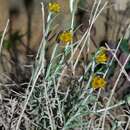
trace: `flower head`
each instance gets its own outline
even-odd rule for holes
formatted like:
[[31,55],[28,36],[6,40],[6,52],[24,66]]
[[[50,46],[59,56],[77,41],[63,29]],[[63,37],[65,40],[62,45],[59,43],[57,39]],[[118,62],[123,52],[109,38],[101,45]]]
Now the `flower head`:
[[96,63],[102,63],[102,64],[107,62],[109,59],[109,57],[107,53],[105,48],[100,48],[99,52],[100,51],[96,56],[95,59],[96,59]]
[[50,12],[56,13],[60,12],[60,8],[61,8],[60,4],[59,4],[55,2],[51,3],[53,2],[50,2],[48,8]]
[[73,38],[72,33],[68,31],[64,32],[59,35],[59,38],[60,42],[65,43],[65,44],[71,42]]
[[105,88],[103,87],[105,87],[107,82],[106,81],[105,79],[100,77],[101,76],[94,76],[92,80],[92,85],[93,89]]

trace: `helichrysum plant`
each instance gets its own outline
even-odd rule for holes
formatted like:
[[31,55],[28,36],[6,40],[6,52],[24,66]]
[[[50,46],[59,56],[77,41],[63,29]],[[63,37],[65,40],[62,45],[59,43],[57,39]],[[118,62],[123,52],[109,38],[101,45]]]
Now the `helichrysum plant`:
[[92,86],[94,90],[97,89],[103,88],[102,89],[106,87],[107,81],[103,78],[99,76],[93,76],[92,82]]
[[50,2],[48,6],[49,11],[55,13],[59,13],[61,8],[60,4],[55,2]]
[[71,42],[73,38],[72,33],[68,31],[66,31],[60,34],[59,35],[59,41],[65,44],[67,44]]
[[[31,78],[29,83],[21,84],[16,85],[18,86],[28,84],[27,92],[23,94],[19,93],[15,93],[19,95],[18,102],[16,97],[13,104],[9,99],[5,98],[5,102],[4,107],[2,105],[4,101],[0,96],[0,128],[4,127],[8,130],[52,130],[90,130],[88,129],[97,130],[109,130],[108,127],[103,127],[102,123],[108,119],[108,122],[104,122],[105,126],[110,122],[111,130],[118,130],[121,125],[121,122],[123,122],[123,126],[121,129],[126,125],[125,130],[127,128],[129,121],[127,122],[119,120],[119,112],[118,117],[114,117],[110,111],[105,115],[104,113],[106,110],[111,110],[115,109],[123,104],[126,104],[124,100],[116,104],[112,103],[106,108],[106,102],[104,102],[104,99],[108,100],[111,99],[99,92],[105,91],[108,86],[109,80],[107,75],[110,70],[108,69],[112,67],[112,57],[111,59],[108,53],[110,51],[104,47],[99,47],[94,54],[91,59],[84,61],[84,56],[83,58],[79,56],[78,61],[75,66],[75,61],[71,62],[73,58],[77,53],[82,55],[82,45],[88,45],[89,48],[88,40],[88,36],[91,36],[88,28],[83,36],[77,37],[78,33],[75,28],[74,24],[75,20],[75,14],[77,10],[78,6],[79,0],[73,1],[75,0],[70,0],[70,12],[72,16],[72,20],[70,22],[70,27],[71,31],[64,31],[65,29],[60,30],[61,33],[55,29],[50,27],[56,17],[61,17],[56,14],[61,13],[61,5],[56,2],[50,2],[48,5],[48,16],[44,30],[43,38],[37,54],[35,63],[33,67],[32,74]],[[95,0],[94,7],[95,12],[92,12],[91,15],[95,14],[91,19],[93,22],[97,16],[96,12],[99,13],[101,8],[100,1]],[[51,52],[50,60],[46,54],[46,53],[50,48],[46,47],[52,42],[54,46]],[[82,66],[83,73],[76,75]],[[60,45],[65,45],[66,47],[59,51],[61,49]],[[49,40],[48,36],[52,34],[53,36]],[[88,55],[87,49],[83,55]],[[129,95],[126,100],[129,104]],[[121,69],[123,74],[124,72],[126,76],[125,70]],[[42,9],[43,17],[45,12]],[[120,113],[124,116],[124,113]],[[109,96],[112,98],[113,95]],[[113,86],[116,87],[116,84]],[[103,98],[103,100],[99,99]]]
[[109,57],[105,48],[100,48],[98,53],[95,58],[97,64],[98,62],[99,64],[102,63],[103,64],[108,62],[109,58]]

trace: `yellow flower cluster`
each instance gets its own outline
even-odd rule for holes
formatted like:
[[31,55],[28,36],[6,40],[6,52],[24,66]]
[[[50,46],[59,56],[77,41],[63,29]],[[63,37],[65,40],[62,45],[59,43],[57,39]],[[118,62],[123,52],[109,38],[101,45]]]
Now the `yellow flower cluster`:
[[92,85],[93,89],[105,88],[103,87],[105,87],[107,82],[106,81],[105,79],[100,77],[101,76],[94,76],[92,80]]
[[96,59],[95,57],[96,60],[96,63],[106,63],[109,59],[109,58],[106,52],[105,48],[102,48],[98,51],[100,51],[98,55],[97,53]]
[[60,12],[61,7],[60,4],[59,4],[55,2],[51,3],[53,2],[50,2],[48,8],[50,12],[56,13]]
[[61,42],[66,44],[72,41],[73,37],[71,32],[66,31],[66,32],[61,33],[59,36],[60,43]]

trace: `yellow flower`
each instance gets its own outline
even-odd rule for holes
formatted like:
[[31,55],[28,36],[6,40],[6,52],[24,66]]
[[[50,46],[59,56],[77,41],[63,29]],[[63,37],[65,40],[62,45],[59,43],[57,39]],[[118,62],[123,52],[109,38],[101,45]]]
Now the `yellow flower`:
[[95,60],[96,58],[96,63],[106,63],[109,59],[108,55],[107,54],[105,49],[103,48],[101,48],[99,54],[98,53],[96,57]]
[[56,13],[60,12],[61,7],[60,4],[59,4],[55,2],[51,3],[53,2],[50,2],[48,8],[50,12],[52,12]]
[[105,79],[100,77],[101,76],[94,76],[92,80],[92,85],[93,89],[105,88],[103,87],[105,87],[107,82],[106,81]]
[[66,44],[67,43],[71,42],[73,38],[72,33],[67,31],[65,32],[64,32],[59,35],[59,40],[64,43]]

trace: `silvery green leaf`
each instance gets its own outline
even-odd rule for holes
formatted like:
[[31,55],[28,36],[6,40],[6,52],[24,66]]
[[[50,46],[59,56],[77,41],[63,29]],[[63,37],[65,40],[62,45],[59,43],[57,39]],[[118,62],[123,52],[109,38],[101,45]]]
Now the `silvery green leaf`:
[[129,106],[130,104],[130,95],[127,95],[126,100],[128,104]]
[[70,0],[70,8],[71,14],[73,12],[74,6],[74,0]]

